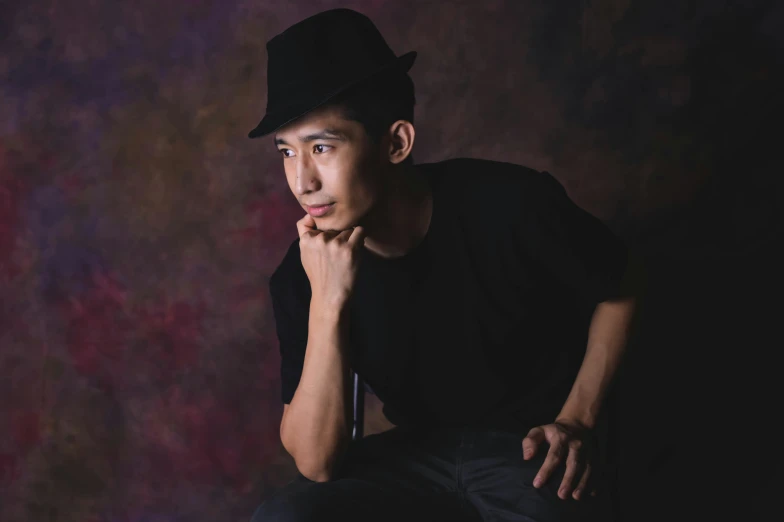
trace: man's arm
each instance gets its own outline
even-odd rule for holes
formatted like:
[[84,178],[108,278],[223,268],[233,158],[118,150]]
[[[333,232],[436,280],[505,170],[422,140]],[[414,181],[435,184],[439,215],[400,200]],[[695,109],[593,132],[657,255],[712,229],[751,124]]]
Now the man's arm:
[[281,440],[285,449],[294,457],[297,467],[304,476],[316,482],[328,481],[341,463],[350,440],[352,421],[347,343],[347,307],[330,303],[321,303],[315,295],[310,306],[308,342],[301,379],[289,406],[285,408],[280,427]]
[[[606,394],[620,364],[645,278],[642,264],[632,250],[601,221],[571,200],[564,186],[550,173],[518,169],[518,175],[506,175],[502,181],[513,190],[503,192],[509,199],[499,208],[519,208],[514,198],[527,194],[522,217],[509,216],[509,220],[517,225],[513,230],[532,258],[564,286],[573,289],[583,302],[597,303],[588,333],[589,338],[583,362],[570,392],[559,414],[547,425],[533,427],[523,440],[523,455],[526,460],[534,457],[540,444],[547,442],[549,446],[545,460],[533,483],[536,488],[545,483],[558,464],[566,460],[566,470],[559,493],[560,498],[567,498],[576,483],[574,498],[579,498],[591,473],[588,447],[582,448],[590,439]],[[584,470],[581,478],[576,476],[578,470]]]
[[645,278],[643,265],[637,256],[630,255],[628,268],[625,272],[621,285],[621,297],[604,301],[597,304],[590,324],[586,352],[582,364],[570,393],[556,421],[564,420],[575,421],[587,428],[594,428],[605,398],[606,393],[616,374],[626,347],[630,329],[639,298],[643,291]]
[[584,433],[594,428],[605,398],[606,393],[620,365],[639,300],[645,290],[646,283],[645,269],[641,261],[635,255],[630,255],[628,265],[621,282],[620,296],[598,303],[591,321],[585,357],[565,404],[553,424],[533,428],[523,441],[524,459],[532,458],[538,445],[545,440],[551,445],[547,456],[534,481],[534,486],[539,487],[546,482],[557,465],[565,459],[567,467],[559,491],[559,497],[565,499],[571,494],[577,500],[586,488],[591,474],[591,462],[585,460],[583,444]]
[[575,421],[588,428],[594,428],[607,391],[619,367],[626,345],[629,327],[636,305],[636,298],[629,297],[621,299],[604,301],[597,305],[591,321],[586,353],[572,389],[556,421],[566,420]]
[[556,421],[564,419],[575,421],[588,428],[594,428],[608,389],[620,366],[629,336],[629,332],[639,299],[645,288],[645,271],[641,261],[636,255],[630,255],[629,262],[621,283],[621,297],[604,301],[596,305],[588,332],[588,340],[582,365],[569,395]]

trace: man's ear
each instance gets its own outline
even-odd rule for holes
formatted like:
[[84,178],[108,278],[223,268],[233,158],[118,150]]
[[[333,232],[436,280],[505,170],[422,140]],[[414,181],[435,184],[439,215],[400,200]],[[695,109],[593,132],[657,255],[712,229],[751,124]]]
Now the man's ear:
[[415,137],[415,129],[413,124],[406,120],[398,120],[390,126],[389,133],[389,139],[388,160],[394,164],[398,164],[404,161],[411,153]]

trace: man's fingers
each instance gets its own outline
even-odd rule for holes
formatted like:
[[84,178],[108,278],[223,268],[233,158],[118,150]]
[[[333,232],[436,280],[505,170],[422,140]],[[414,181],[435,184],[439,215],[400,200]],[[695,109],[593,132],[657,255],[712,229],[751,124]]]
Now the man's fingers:
[[340,244],[345,244],[349,246],[351,250],[356,250],[357,243],[364,245],[364,231],[365,230],[358,226],[338,231],[325,231],[322,233],[326,235],[325,239],[333,241]]
[[564,447],[557,443],[551,443],[550,448],[543,464],[533,482],[534,487],[538,488],[547,481],[554,470],[563,459]]
[[579,459],[579,448],[576,446],[568,448],[568,455],[566,461],[566,469],[557,495],[562,499],[567,499],[571,492],[577,477],[577,473],[581,470],[581,463]]
[[536,427],[531,429],[522,442],[523,455],[525,460],[532,458],[535,454],[539,445],[545,440],[545,435],[544,430],[540,427]]
[[[581,479],[574,491],[573,496],[574,500],[579,500],[582,496],[588,484],[589,479],[591,475],[592,468],[590,464],[591,463],[587,463]],[[595,496],[595,491],[591,494]]]
[[353,234],[353,228],[343,230],[339,231],[333,231],[331,236],[334,241],[338,243],[348,243],[351,235]]
[[349,245],[353,248],[364,245],[365,231],[362,226],[355,226],[348,239]]
[[317,230],[314,218],[310,214],[306,214],[304,217],[297,221],[296,226],[297,226],[298,236],[301,237],[306,232],[312,230],[314,231]]

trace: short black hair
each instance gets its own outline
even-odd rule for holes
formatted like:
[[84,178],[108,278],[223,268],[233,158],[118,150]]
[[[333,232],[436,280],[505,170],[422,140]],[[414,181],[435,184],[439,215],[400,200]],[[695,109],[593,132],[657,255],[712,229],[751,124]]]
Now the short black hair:
[[[414,123],[414,107],[416,103],[414,83],[410,76],[405,72],[394,69],[388,72],[377,74],[344,91],[328,102],[328,106],[333,106],[340,109],[345,119],[359,122],[363,127],[374,144],[378,145],[383,134],[387,132],[392,123],[402,119]],[[413,155],[409,154],[402,164],[413,164]]]

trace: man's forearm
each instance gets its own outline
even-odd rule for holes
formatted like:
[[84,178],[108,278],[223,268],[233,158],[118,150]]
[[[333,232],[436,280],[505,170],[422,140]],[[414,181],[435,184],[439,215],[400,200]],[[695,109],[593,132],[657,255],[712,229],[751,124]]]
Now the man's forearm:
[[347,308],[323,303],[315,296],[311,299],[308,338],[301,379],[280,427],[280,434],[284,447],[294,458],[299,471],[311,480],[319,482],[330,480],[331,476],[340,463],[351,436],[351,423],[353,419],[350,399],[351,385],[349,381]]
[[625,297],[599,303],[596,307],[590,325],[585,357],[571,391],[557,419],[565,418],[577,421],[588,427],[594,427],[608,389],[620,365],[640,296],[645,293],[647,286],[647,272],[644,262],[636,253],[632,252],[621,284],[620,295]]
[[606,392],[616,373],[627,343],[629,328],[636,305],[636,298],[627,298],[620,300],[605,301],[598,304],[592,317],[585,357],[569,396],[556,420],[563,419],[575,420],[590,428],[595,426]]

